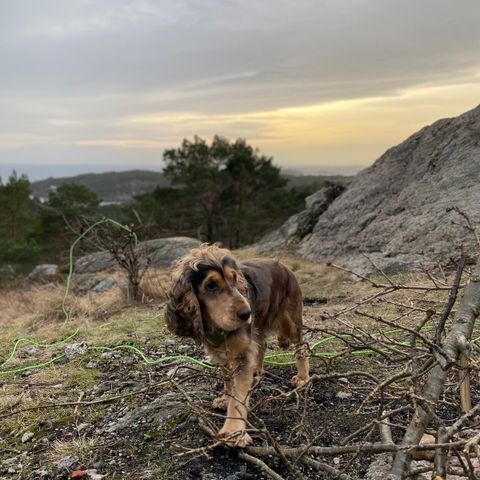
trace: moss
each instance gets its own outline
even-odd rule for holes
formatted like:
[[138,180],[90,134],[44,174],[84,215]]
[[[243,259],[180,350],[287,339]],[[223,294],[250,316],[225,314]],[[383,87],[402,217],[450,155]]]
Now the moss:
[[66,378],[64,384],[66,388],[71,388],[75,387],[81,390],[85,390],[91,388],[95,384],[96,380],[101,374],[98,370],[94,369],[79,368],[76,366],[74,366],[75,370],[70,372],[65,373]]

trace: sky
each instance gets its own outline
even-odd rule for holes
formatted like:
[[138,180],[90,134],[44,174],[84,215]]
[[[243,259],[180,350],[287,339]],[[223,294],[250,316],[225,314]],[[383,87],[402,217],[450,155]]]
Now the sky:
[[197,0],[1,0],[0,7],[0,174],[4,179],[13,167],[35,179],[94,171],[146,168],[160,170],[163,149],[179,146],[182,139],[198,135],[208,139],[217,133],[231,139],[242,137],[284,168],[315,172],[353,172],[372,164],[384,151],[433,121],[462,113],[480,104],[480,2],[476,0]]

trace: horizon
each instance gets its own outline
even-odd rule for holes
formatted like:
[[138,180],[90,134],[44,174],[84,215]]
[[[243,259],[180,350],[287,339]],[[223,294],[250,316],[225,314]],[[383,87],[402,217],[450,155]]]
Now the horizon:
[[[26,164],[21,165],[8,164],[4,165],[0,164],[0,183],[8,181],[9,176],[15,171],[19,175],[25,174],[30,182],[34,182],[46,180],[52,178],[56,179],[61,178],[75,177],[80,175],[109,173],[116,172],[124,172],[136,170],[148,171],[162,173],[164,167],[160,165],[157,167],[150,165],[128,166],[124,168],[115,168],[109,164],[90,166],[86,169],[84,164],[70,164],[66,166],[57,164],[44,165]],[[300,166],[290,167],[280,167],[283,174],[302,175],[337,175],[350,176],[354,175],[364,168],[352,165],[348,166],[321,166],[317,167],[305,166]],[[50,173],[42,173],[46,170]]]
[[0,102],[3,114],[0,120],[0,174],[13,165],[17,170],[28,169],[32,178],[40,178],[41,170],[61,170],[64,177],[103,168],[107,170],[156,169],[165,148],[178,147],[183,139],[198,135],[209,140],[217,134],[230,139],[243,138],[284,169],[320,171],[333,169],[357,171],[372,164],[380,155],[421,128],[442,118],[456,116],[478,105],[480,97],[480,57],[478,50],[479,1],[466,0],[457,9],[447,0],[407,1],[393,5],[377,0],[356,0],[349,2],[301,0],[263,0],[249,6],[235,2],[182,0],[173,3],[164,1],[105,0],[99,4],[90,0],[73,0],[69,2],[20,0],[0,4],[0,52],[3,68],[0,77]]

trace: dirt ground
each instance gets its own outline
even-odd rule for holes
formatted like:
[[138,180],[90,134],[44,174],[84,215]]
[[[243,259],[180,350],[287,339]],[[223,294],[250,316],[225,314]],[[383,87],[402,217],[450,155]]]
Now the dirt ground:
[[[66,479],[70,478],[103,479],[249,479],[268,478],[254,465],[239,458],[238,450],[219,445],[201,429],[199,420],[206,418],[219,429],[223,421],[222,412],[213,410],[211,403],[223,386],[217,370],[202,367],[186,359],[169,359],[155,365],[145,363],[136,350],[115,347],[129,345],[140,349],[148,362],[180,354],[205,361],[204,351],[189,341],[172,338],[163,325],[162,300],[151,295],[144,305],[130,306],[123,301],[121,290],[78,298],[70,295],[66,306],[72,314],[66,322],[59,308],[63,294],[64,285],[48,285],[0,292],[0,364],[8,359],[17,338],[35,339],[40,345],[21,342],[12,358],[0,370],[0,479]],[[343,355],[331,359],[336,353],[345,352],[346,343],[334,338],[312,350],[311,370],[317,374],[337,373],[335,379],[314,382],[294,395],[289,395],[295,366],[266,364],[264,375],[254,388],[251,402],[253,427],[267,430],[279,444],[293,447],[314,444],[320,446],[338,445],[351,434],[374,418],[377,404],[374,399],[360,414],[356,411],[375,384],[367,376],[341,375],[356,370],[381,378],[389,360],[377,355]],[[311,346],[334,331],[345,331],[345,322],[356,321],[376,335],[386,329],[347,310],[379,290],[365,282],[354,281],[348,274],[286,255],[281,258],[296,272],[305,296],[305,335]],[[400,320],[409,324],[423,318],[426,308],[440,313],[449,291],[430,292],[395,292],[387,299],[364,308],[370,312],[396,318],[410,308],[409,315]],[[355,478],[364,478],[372,459],[369,455],[339,455],[318,459]],[[294,478],[278,458],[267,457],[263,460],[285,479]],[[332,477],[298,463],[297,468],[308,479]],[[418,274],[395,276],[396,282],[419,282]],[[444,416],[454,418],[459,412],[453,403],[444,407]],[[165,291],[165,272],[158,272],[159,291]],[[262,435],[253,435],[256,447],[268,444]],[[65,342],[45,347],[74,333],[78,333]],[[376,441],[379,435],[374,430],[365,440]],[[276,362],[290,361],[291,357],[271,357]],[[329,314],[339,311],[343,312],[335,322]],[[273,341],[269,353],[279,353]],[[408,414],[399,414],[400,420],[408,420]],[[388,404],[394,407],[396,399],[391,397]],[[247,257],[252,252],[244,251],[239,256]],[[393,430],[398,439],[402,431]]]

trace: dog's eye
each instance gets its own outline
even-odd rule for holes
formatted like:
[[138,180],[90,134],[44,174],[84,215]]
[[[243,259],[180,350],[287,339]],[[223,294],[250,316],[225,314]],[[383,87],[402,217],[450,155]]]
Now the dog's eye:
[[206,289],[211,292],[216,290],[217,288],[217,284],[213,281],[211,281],[206,284]]

